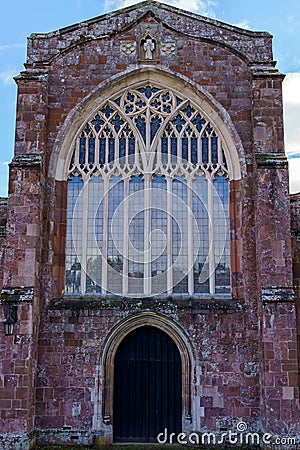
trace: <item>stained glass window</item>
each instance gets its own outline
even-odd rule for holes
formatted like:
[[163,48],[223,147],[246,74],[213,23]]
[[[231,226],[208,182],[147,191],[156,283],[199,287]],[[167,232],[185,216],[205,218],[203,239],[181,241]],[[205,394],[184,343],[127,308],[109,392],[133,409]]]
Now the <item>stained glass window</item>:
[[124,296],[177,295],[204,295],[209,296],[230,294],[230,269],[228,172],[221,139],[211,120],[190,100],[171,90],[147,84],[125,91],[99,106],[79,131],[69,162],[65,295],[101,295],[115,294]]

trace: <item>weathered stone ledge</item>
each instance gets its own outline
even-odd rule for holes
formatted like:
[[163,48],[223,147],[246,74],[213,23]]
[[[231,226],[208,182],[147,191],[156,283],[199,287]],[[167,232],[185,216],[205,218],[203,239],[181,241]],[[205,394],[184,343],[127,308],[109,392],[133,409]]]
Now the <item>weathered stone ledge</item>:
[[10,167],[39,167],[43,164],[43,159],[42,155],[34,154],[22,154],[24,155],[19,155],[15,156],[10,164]]
[[277,77],[284,79],[285,77],[285,75],[283,74],[277,69],[273,67],[267,66],[260,66],[256,65],[251,67],[251,72],[254,78],[269,77],[274,77],[279,78]]
[[152,309],[162,311],[178,310],[203,311],[243,312],[247,307],[240,301],[234,300],[230,298],[202,298],[191,296],[166,296],[139,298],[131,298],[111,295],[107,296],[97,295],[93,296],[73,295],[67,295],[61,299],[53,301],[48,309],[72,310],[76,311],[85,310],[111,309],[123,311],[126,310],[139,311]]
[[48,80],[48,68],[44,68],[44,67],[48,67],[48,64],[43,64],[42,68],[38,67],[38,69],[37,69],[30,68],[30,70],[23,71],[18,75],[14,77],[15,82],[17,83],[20,81],[30,81],[47,82]]
[[262,288],[262,302],[265,303],[294,303],[295,301],[294,290],[291,286],[291,288],[283,287],[271,287],[267,288]]
[[281,153],[256,153],[255,156],[256,161],[258,169],[259,168],[273,167],[280,168],[286,168],[288,167],[288,163],[287,158],[284,153],[279,152]]
[[34,293],[34,287],[15,287],[13,288],[3,288],[0,295],[0,302],[3,303],[9,303],[13,302],[14,303],[18,302],[21,303],[27,302],[31,302],[33,301]]

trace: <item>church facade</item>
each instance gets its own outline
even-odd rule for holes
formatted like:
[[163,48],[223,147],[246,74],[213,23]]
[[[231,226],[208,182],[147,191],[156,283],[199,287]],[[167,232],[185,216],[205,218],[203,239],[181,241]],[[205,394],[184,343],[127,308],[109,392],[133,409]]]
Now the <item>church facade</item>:
[[288,168],[284,150],[282,102],[282,76],[273,60],[271,34],[242,29],[149,0],[142,3],[46,34],[33,34],[29,37],[25,69],[15,79],[18,86],[15,151],[10,167],[8,199],[0,199],[0,263],[1,312],[0,445],[5,449],[29,449],[35,444],[56,443],[99,446],[112,442],[151,442],[189,439],[222,445],[232,432],[237,434],[240,444],[271,444],[272,439],[283,438],[283,449],[300,438],[299,383],[299,321],[298,316],[300,273],[300,198],[288,194]]

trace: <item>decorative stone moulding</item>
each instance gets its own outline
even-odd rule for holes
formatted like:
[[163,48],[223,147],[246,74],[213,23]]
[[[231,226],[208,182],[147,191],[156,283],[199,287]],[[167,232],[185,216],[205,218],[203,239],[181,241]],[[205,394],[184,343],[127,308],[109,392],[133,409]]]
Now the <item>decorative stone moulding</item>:
[[177,298],[165,296],[155,297],[147,297],[139,299],[131,299],[127,297],[117,296],[103,296],[99,295],[96,297],[85,295],[74,296],[65,297],[54,301],[49,307],[50,310],[70,310],[79,313],[85,310],[100,310],[109,308],[110,310],[121,311],[129,310],[133,313],[139,313],[144,311],[153,310],[163,312],[167,314],[174,314],[179,310],[184,311],[188,309],[196,311],[219,311],[244,312],[247,308],[241,300],[234,300],[230,298],[206,298],[200,299],[195,296],[187,297],[183,295]]
[[262,299],[263,303],[294,303],[295,300],[293,288],[281,287],[270,287],[266,288],[262,288]]
[[121,43],[121,52],[124,54],[129,56],[130,55],[136,52],[136,42],[132,41],[126,41]]
[[26,167],[41,166],[43,162],[43,158],[41,155],[33,154],[25,154],[21,155],[15,156],[10,164],[10,167]]
[[258,168],[270,167],[283,168],[287,168],[288,164],[287,157],[282,153],[256,153],[255,156],[256,161]]
[[[40,67],[37,69],[29,68],[25,71],[23,71],[13,79],[18,83],[20,81],[25,81],[27,80],[40,82],[47,83],[48,81],[48,69],[46,68],[40,68]],[[28,65],[25,64],[26,69]]]
[[165,55],[169,55],[174,54],[176,50],[176,46],[175,42],[165,42],[161,44],[161,54]]
[[3,288],[0,295],[0,302],[3,303],[18,302],[22,303],[27,302],[31,302],[33,301],[34,293],[34,287],[16,287],[12,288],[6,287],[8,288]]
[[254,78],[269,77],[279,77],[284,78],[284,76],[278,69],[274,68],[273,63],[272,65],[268,65],[258,64],[259,65],[254,65],[251,67],[251,71]]

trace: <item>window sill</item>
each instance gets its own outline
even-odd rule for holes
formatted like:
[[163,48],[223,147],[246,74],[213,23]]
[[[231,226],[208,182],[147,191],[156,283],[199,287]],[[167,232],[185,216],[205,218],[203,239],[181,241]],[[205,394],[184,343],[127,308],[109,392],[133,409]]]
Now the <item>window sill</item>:
[[224,311],[241,312],[245,310],[245,306],[242,301],[234,299],[228,294],[217,295],[213,297],[206,295],[202,295],[192,296],[180,294],[175,294],[171,296],[164,295],[149,297],[128,297],[113,295],[105,295],[95,294],[91,295],[71,294],[66,294],[63,298],[53,301],[50,307],[52,309],[72,309],[76,310],[85,309],[96,309],[130,310],[133,311],[154,310],[163,312],[172,310],[211,311]]

